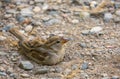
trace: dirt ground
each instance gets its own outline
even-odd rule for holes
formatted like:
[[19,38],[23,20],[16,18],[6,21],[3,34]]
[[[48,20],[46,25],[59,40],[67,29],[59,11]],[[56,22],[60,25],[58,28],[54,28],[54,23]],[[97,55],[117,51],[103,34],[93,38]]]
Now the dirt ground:
[[[17,49],[15,46],[18,39],[13,36],[8,32],[4,31],[1,28],[0,37],[0,79],[119,79],[120,77],[120,23],[116,23],[112,20],[109,22],[105,22],[101,16],[99,17],[90,17],[85,19],[81,19],[79,16],[75,16],[73,11],[70,10],[71,7],[80,7],[78,6],[72,6],[67,3],[69,2],[59,3],[52,3],[53,0],[51,2],[47,1],[42,1],[45,3],[50,5],[50,8],[55,8],[60,12],[56,15],[52,15],[47,13],[44,13],[42,9],[41,12],[37,14],[34,14],[31,19],[37,21],[42,23],[36,27],[35,26],[34,32],[33,34],[37,35],[43,38],[47,38],[50,34],[62,35],[66,37],[71,38],[71,41],[70,41],[66,44],[64,48],[66,53],[63,61],[60,63],[56,65],[50,66],[44,66],[36,63],[25,56],[22,55],[18,53]],[[17,5],[13,2],[7,3],[0,1],[2,6],[2,8],[0,8],[0,27],[3,28],[9,25],[11,25],[17,27],[21,30],[24,31],[27,26],[32,24],[22,24],[16,20],[16,13],[9,13],[9,11],[7,15],[7,11],[12,9],[13,10],[17,11],[18,5]],[[27,71],[19,67],[19,64],[22,59],[22,61],[26,60],[30,61],[34,66],[35,67],[31,70]],[[89,30],[94,27],[96,27],[97,26],[103,28],[100,33],[90,34],[83,35],[85,34],[81,33],[85,30]],[[55,18],[54,17],[60,20],[61,21],[60,23],[49,25],[51,24],[45,25],[42,21],[42,19],[51,18]],[[26,2],[29,0],[23,1],[25,0],[21,0],[23,5],[27,5],[29,7],[33,6],[31,7],[39,6],[39,4],[34,5]],[[39,69],[45,69],[49,70],[46,73],[42,74],[35,74],[35,72]],[[63,14],[61,10],[65,8],[64,14],[65,18],[63,18]],[[86,62],[87,64],[87,68],[82,68],[82,67]],[[77,19],[80,22],[74,23],[72,21]],[[29,33],[25,31],[25,35]],[[12,44],[15,43],[14,45]]]

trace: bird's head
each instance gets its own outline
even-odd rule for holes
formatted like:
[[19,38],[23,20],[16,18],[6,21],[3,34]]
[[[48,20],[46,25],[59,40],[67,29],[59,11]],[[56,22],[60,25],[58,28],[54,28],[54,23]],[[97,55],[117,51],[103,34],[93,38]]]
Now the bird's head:
[[62,37],[63,36],[58,36],[54,35],[49,37],[47,42],[45,44],[49,47],[55,50],[59,50],[62,49],[62,46],[67,43],[70,39]]

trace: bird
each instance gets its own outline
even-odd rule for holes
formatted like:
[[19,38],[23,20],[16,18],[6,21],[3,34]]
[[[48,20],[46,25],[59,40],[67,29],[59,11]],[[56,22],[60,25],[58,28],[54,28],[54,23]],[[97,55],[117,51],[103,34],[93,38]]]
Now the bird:
[[56,65],[56,64],[61,62],[64,58],[65,52],[64,45],[71,39],[67,38],[66,38],[62,36],[55,35],[51,35],[45,40],[37,38],[30,40],[27,39],[29,38],[19,32],[19,30],[15,28],[12,28],[8,31],[17,38],[19,39],[18,46],[19,44],[19,49],[17,50],[21,53],[25,54],[26,56],[34,61],[39,64],[46,65]]

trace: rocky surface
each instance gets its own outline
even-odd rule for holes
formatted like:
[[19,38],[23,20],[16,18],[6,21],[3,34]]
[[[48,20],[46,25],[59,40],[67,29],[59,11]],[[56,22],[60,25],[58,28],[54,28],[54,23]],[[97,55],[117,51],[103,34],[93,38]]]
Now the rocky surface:
[[[106,11],[102,11],[101,13],[97,12],[96,13],[96,14],[92,12],[81,10],[85,4],[84,9],[85,9],[89,8],[94,10],[95,7],[100,4],[101,0],[95,0],[97,1],[89,0],[0,0],[0,79],[24,79],[28,78],[29,79],[119,79],[120,77],[120,22],[120,1],[118,0],[111,0],[112,4],[108,4],[104,7]],[[42,38],[46,38],[51,34],[59,35],[71,38],[71,41],[65,46],[66,52],[64,59],[62,62],[56,65],[50,66],[45,66],[38,64],[17,52],[17,45],[18,39],[11,35],[8,31],[10,27],[15,27],[21,30],[20,31],[20,32],[30,36],[29,40],[30,39],[36,36],[40,36]],[[22,63],[26,61],[30,63],[28,63]],[[22,64],[22,69],[20,65],[20,64]]]

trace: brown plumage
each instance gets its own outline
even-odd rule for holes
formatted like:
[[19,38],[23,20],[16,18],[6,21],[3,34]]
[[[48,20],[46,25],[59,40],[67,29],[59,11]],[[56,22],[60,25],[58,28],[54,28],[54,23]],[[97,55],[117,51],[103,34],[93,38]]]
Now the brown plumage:
[[63,44],[66,44],[69,40],[59,36],[54,36],[56,35],[51,36],[47,39],[45,41],[41,39],[26,40],[28,39],[16,29],[14,28],[12,28],[8,31],[15,36],[15,37],[19,39],[19,47],[20,47],[19,51],[25,54],[25,55],[33,60],[38,63],[46,65],[53,65],[58,63],[63,60],[65,54],[63,46],[65,45]]

